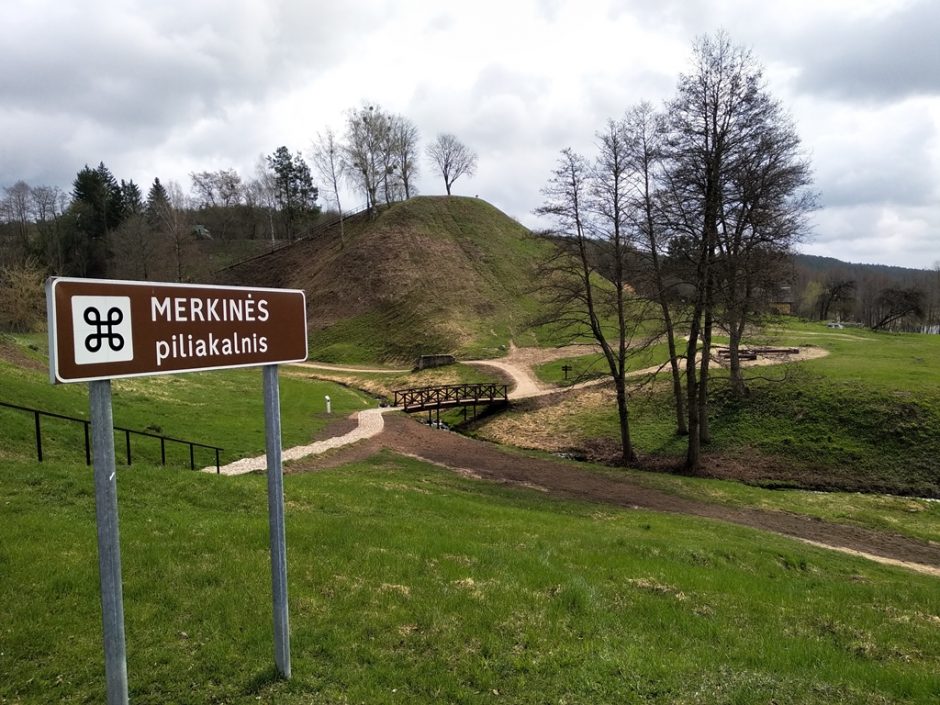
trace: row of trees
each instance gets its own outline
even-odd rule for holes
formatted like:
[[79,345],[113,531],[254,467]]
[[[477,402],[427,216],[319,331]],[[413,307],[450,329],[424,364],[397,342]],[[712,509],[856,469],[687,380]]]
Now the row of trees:
[[[382,200],[387,204],[409,198],[417,193],[416,180],[419,169],[419,134],[416,126],[406,117],[390,113],[377,106],[370,105],[348,111],[344,133],[341,139],[331,128],[319,134],[314,142],[311,155],[314,166],[323,183],[329,186],[329,198],[336,210],[342,213],[340,193],[344,184],[363,195],[366,207],[371,213]],[[452,134],[442,133],[424,150],[431,167],[443,177],[446,194],[450,195],[454,182],[462,176],[472,176],[476,171],[477,155]]]
[[292,156],[284,146],[265,158],[256,178],[244,184],[235,170],[192,173],[192,192],[188,193],[176,182],[163,183],[155,177],[145,198],[135,181],[117,180],[103,162],[93,169],[87,165],[75,176],[70,193],[55,186],[33,186],[21,181],[4,189],[0,204],[0,234],[4,242],[2,266],[22,265],[28,260],[54,274],[84,276],[151,276],[153,254],[161,250],[172,249],[175,271],[171,278],[184,279],[184,247],[195,239],[210,239],[212,233],[226,237],[256,237],[269,232],[271,238],[294,238],[319,211],[310,172],[299,153]]
[[801,256],[795,261],[794,298],[795,313],[812,320],[848,322],[880,330],[940,332],[940,262],[931,270],[916,270],[876,265],[846,264],[825,259]]
[[[309,231],[321,217],[319,181],[333,208],[340,213],[340,234],[343,238],[341,193],[347,187],[363,194],[370,213],[383,200],[386,204],[415,195],[420,153],[418,130],[410,120],[372,105],[349,111],[342,140],[331,129],[318,136],[307,159],[283,146],[259,158],[254,175],[246,179],[233,169],[192,172],[189,192],[177,183],[154,180],[145,200],[134,181],[117,180],[102,162],[95,169],[87,166],[78,173],[69,193],[56,186],[32,186],[22,181],[3,189],[0,199],[0,267],[31,266],[52,274],[66,275],[188,279],[199,274],[199,263],[190,255],[197,240],[293,240]],[[441,134],[424,150],[428,162],[441,176],[448,195],[457,178],[474,175],[477,155],[451,134]]]
[[[676,416],[676,431],[688,437],[686,466],[691,472],[700,469],[702,445],[708,442],[709,371],[715,333],[728,335],[731,385],[738,395],[746,391],[738,353],[745,331],[766,310],[788,278],[791,247],[804,231],[806,214],[814,205],[809,165],[802,156],[796,130],[779,103],[767,91],[760,66],[751,53],[721,33],[695,42],[693,70],[680,76],[676,95],[659,113],[646,103],[630,109],[621,120],[611,120],[597,136],[597,152],[591,159],[565,149],[543,193],[546,199],[538,212],[555,219],[557,251],[544,276],[556,317],[577,334],[589,333],[600,344],[616,389],[624,461],[633,461],[626,373],[636,337],[665,341],[669,351]],[[663,329],[651,329],[650,307]]]

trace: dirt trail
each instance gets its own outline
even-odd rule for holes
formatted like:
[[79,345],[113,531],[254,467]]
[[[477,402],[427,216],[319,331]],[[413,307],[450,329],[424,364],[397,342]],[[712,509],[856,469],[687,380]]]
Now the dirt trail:
[[[517,348],[511,344],[508,356],[495,360],[479,360],[467,361],[466,364],[495,367],[512,378],[513,386],[508,396],[510,400],[519,400],[577,390],[608,383],[611,379],[606,376],[567,386],[554,386],[541,383],[534,375],[533,366],[549,361],[599,351],[598,346],[584,345],[553,349],[549,351],[535,348]],[[741,361],[742,368],[782,364],[790,362],[798,362],[826,356],[829,352],[821,348],[802,348],[798,354],[762,354],[755,360]],[[627,372],[627,378],[635,378],[653,376],[661,372],[668,373],[668,365],[664,364]],[[719,360],[713,358],[711,367],[719,368],[723,366]]]
[[375,368],[361,368],[310,361],[295,363],[291,366],[337,372],[354,373],[397,374],[403,374],[411,372],[411,370],[401,369]]
[[[496,445],[447,432],[433,430],[397,413],[383,419],[383,410],[361,412],[358,429],[350,429],[349,419],[323,431],[326,440],[284,452],[284,459],[296,459],[286,470],[293,473],[333,467],[367,459],[384,448],[449,469],[469,477],[536,489],[558,497],[702,517],[781,534],[815,545],[940,577],[940,545],[861,528],[831,523],[805,516],[752,508],[737,508],[674,496],[642,485],[624,475],[580,470],[569,462],[530,457],[505,450]],[[592,351],[592,345],[577,353],[566,347],[549,354],[511,347],[509,355],[501,360],[481,360],[470,363],[498,368],[513,378],[512,400],[559,393],[604,383],[606,378],[561,388],[544,385],[537,381],[531,371],[533,364]],[[749,364],[773,364],[787,360],[802,360],[829,354],[824,349],[806,348],[798,355],[760,359]],[[228,472],[246,472],[265,468],[264,457],[234,463]],[[376,372],[308,363],[303,366],[354,372]],[[629,373],[633,376],[656,374],[662,367],[654,367]]]
[[293,463],[289,468],[292,473],[340,466],[349,462],[365,460],[385,448],[441,466],[469,477],[537,489],[558,497],[696,516],[743,525],[788,536],[830,548],[846,551],[884,562],[889,562],[940,577],[940,545],[852,526],[834,524],[810,517],[775,511],[732,507],[679,497],[640,485],[627,476],[582,470],[565,461],[530,457],[503,450],[497,445],[465,437],[455,433],[433,430],[402,415],[393,414],[386,417],[384,431],[375,437],[324,456],[312,456]]

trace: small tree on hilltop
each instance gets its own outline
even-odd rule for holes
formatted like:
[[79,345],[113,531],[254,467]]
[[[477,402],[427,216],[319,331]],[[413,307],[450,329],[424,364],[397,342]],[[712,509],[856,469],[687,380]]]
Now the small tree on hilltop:
[[464,175],[471,177],[475,173],[477,164],[477,154],[462,143],[453,134],[439,134],[434,142],[427,147],[426,154],[433,165],[441,174],[444,180],[447,195],[451,195],[451,188],[453,184],[459,177]]
[[311,160],[321,179],[329,185],[333,201],[339,214],[340,236],[341,246],[345,245],[343,214],[339,190],[339,185],[342,175],[343,168],[342,157],[342,147],[339,143],[333,130],[328,128],[324,134],[318,134],[311,151]]
[[373,106],[367,106],[349,112],[347,119],[346,141],[343,153],[343,171],[353,186],[361,189],[365,193],[367,208],[371,214],[378,203],[378,189],[387,182],[389,167],[388,149],[390,141],[391,117],[380,108]]

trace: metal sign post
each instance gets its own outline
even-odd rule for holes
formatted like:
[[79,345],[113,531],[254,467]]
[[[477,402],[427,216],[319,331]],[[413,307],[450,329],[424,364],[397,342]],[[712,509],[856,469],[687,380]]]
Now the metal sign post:
[[108,705],[127,705],[128,695],[111,392],[111,379],[263,365],[274,626],[276,667],[283,678],[291,678],[289,639],[278,363],[305,361],[308,352],[305,292],[296,290],[66,278],[51,278],[46,285],[51,383],[89,382],[97,527]]
[[284,517],[281,432],[278,373],[278,365],[263,366],[263,388],[266,437],[268,505],[269,515],[275,660],[278,672],[286,679],[291,677],[287,588],[286,539]]
[[128,693],[119,532],[115,458],[110,380],[89,382],[90,415],[93,444],[96,518],[104,644],[107,705],[128,705]]

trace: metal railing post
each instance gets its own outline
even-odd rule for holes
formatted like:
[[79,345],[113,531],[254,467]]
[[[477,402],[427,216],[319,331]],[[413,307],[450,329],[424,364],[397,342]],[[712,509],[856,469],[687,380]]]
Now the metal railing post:
[[40,414],[37,410],[35,413],[34,411],[35,423],[36,446],[38,462],[42,462],[43,460],[41,437]]

